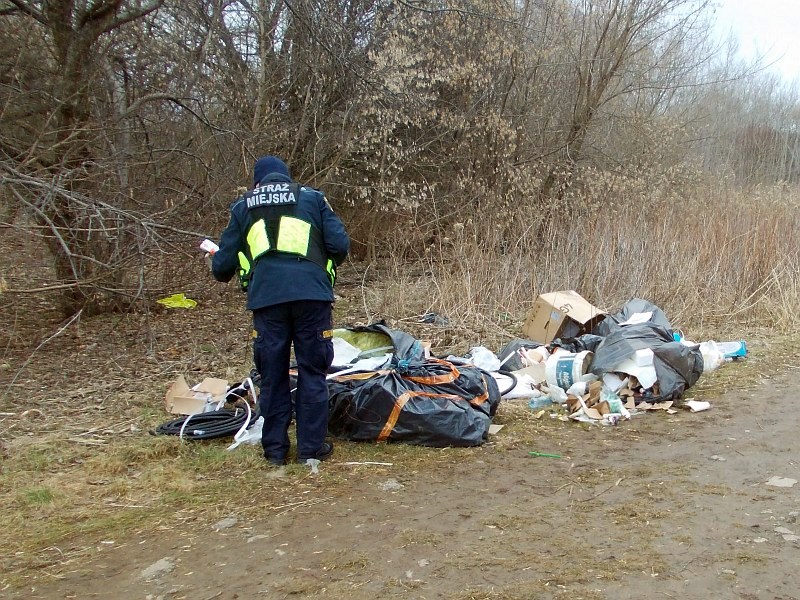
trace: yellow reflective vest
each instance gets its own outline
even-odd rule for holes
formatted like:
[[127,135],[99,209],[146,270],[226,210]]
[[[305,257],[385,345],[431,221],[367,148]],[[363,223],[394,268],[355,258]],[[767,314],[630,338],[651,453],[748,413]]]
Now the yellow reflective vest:
[[278,205],[255,206],[249,213],[253,221],[246,233],[246,253],[238,252],[240,283],[243,289],[247,288],[254,266],[259,259],[272,251],[296,256],[319,264],[326,272],[333,287],[336,276],[336,266],[334,260],[327,256],[321,232],[310,223],[294,215],[293,210],[300,192],[298,185],[292,184],[289,192],[280,192],[286,195],[293,194],[294,201]]

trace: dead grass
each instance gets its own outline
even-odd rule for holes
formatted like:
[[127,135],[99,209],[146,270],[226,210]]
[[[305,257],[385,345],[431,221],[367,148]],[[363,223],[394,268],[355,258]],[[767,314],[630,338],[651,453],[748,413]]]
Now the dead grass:
[[366,569],[371,563],[370,557],[363,553],[348,551],[336,551],[330,558],[322,563],[322,569],[326,571],[339,571],[352,572]]
[[720,555],[717,560],[722,563],[734,563],[740,565],[751,563],[756,564],[762,564],[769,561],[770,557],[761,553],[744,551],[737,551],[737,552]]
[[272,588],[288,596],[302,597],[306,597],[320,591],[324,588],[324,582],[310,574],[302,574],[296,576],[280,578],[271,585]]
[[[28,445],[5,461],[0,479],[0,500],[8,509],[8,523],[0,533],[0,543],[8,551],[4,558],[4,572],[19,576],[41,565],[42,548],[58,547],[64,554],[79,551],[85,542],[96,543],[99,538],[115,538],[139,530],[196,519],[208,521],[222,517],[229,511],[244,517],[264,511],[262,498],[273,498],[265,505],[275,514],[304,508],[311,501],[302,495],[309,485],[325,487],[336,479],[336,474],[322,475],[310,483],[308,479],[308,469],[300,465],[287,468],[284,477],[267,478],[269,471],[255,446],[243,448],[233,453],[225,451],[228,441],[197,444],[183,443],[172,437],[143,437],[106,442],[102,452],[87,457],[85,447],[73,447],[54,435],[37,446]],[[252,489],[260,489],[258,498],[253,496]]]
[[553,594],[552,598],[561,598],[573,600],[605,600],[606,596],[599,591],[567,591],[559,588],[559,584],[554,583],[550,585],[546,584],[525,582],[514,586],[498,586],[488,589],[472,588],[446,596],[444,600],[528,600],[541,597],[545,594]]
[[435,546],[441,543],[442,539],[440,534],[433,532],[423,532],[416,530],[407,528],[400,531],[398,536],[399,540],[399,546],[405,548],[412,545]]
[[[60,433],[55,431],[26,436],[20,426],[13,430],[19,435],[7,443],[0,478],[0,502],[7,507],[5,527],[0,531],[0,544],[6,551],[3,558],[4,584],[18,585],[45,567],[55,576],[74,567],[79,559],[94,552],[101,539],[121,539],[136,532],[176,527],[188,522],[211,522],[233,513],[244,519],[264,515],[265,509],[275,516],[301,512],[348,489],[348,483],[361,478],[403,473],[410,477],[422,470],[427,471],[462,461],[467,449],[443,449],[337,442],[337,456],[342,463],[373,461],[394,463],[394,467],[339,464],[311,478],[307,466],[290,465],[279,472],[265,465],[258,446],[241,447],[234,452],[225,451],[230,440],[190,443],[167,436],[151,436],[147,432],[166,417],[150,405],[139,408],[140,416],[134,420],[138,432],[98,437],[98,446],[69,441],[75,432]],[[329,567],[354,569],[365,564],[363,556],[352,556]],[[409,533],[406,543],[438,544],[438,536]],[[96,429],[91,413],[82,426],[86,430]],[[164,387],[151,391],[160,402]],[[286,581],[287,590],[296,584]]]
[[404,578],[390,578],[385,585],[386,590],[390,593],[395,592],[417,590],[424,587],[425,583],[423,581],[419,580]]
[[487,221],[467,218],[444,224],[434,244],[420,250],[414,261],[393,259],[391,248],[386,248],[386,261],[369,269],[381,275],[375,284],[353,291],[349,299],[365,321],[381,317],[413,329],[420,314],[435,312],[448,320],[448,325],[424,327],[426,339],[433,339],[439,349],[454,350],[480,344],[497,349],[517,333],[532,302],[540,292],[574,288],[599,307],[614,311],[632,297],[643,297],[661,306],[675,326],[694,338],[739,339],[764,326],[772,332],[797,328],[800,296],[800,222],[796,198],[783,190],[764,190],[755,196],[721,192],[712,186],[680,201],[663,202],[656,197],[627,202],[623,197],[614,206],[574,212],[570,225],[560,222],[537,239],[522,205],[503,227],[490,227]]

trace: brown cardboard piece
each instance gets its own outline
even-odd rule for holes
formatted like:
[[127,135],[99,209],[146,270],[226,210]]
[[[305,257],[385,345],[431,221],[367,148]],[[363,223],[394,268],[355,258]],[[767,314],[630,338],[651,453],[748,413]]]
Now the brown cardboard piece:
[[600,398],[603,385],[602,381],[598,380],[589,383],[587,387],[587,394],[583,397],[585,402],[589,407],[594,406],[600,402]]
[[523,333],[528,339],[544,344],[548,344],[558,338],[567,338],[576,337],[590,330],[596,324],[605,317],[606,313],[591,304],[576,292],[571,290],[543,294],[538,297],[529,313],[523,328]]
[[602,420],[603,416],[599,410],[595,408],[584,408],[584,414],[588,417],[595,420]]
[[203,412],[207,401],[221,401],[225,396],[228,389],[228,382],[222,379],[212,378],[206,378],[193,389],[189,387],[183,375],[179,375],[176,380],[172,383],[165,396],[165,406],[167,411],[174,414],[187,415]]

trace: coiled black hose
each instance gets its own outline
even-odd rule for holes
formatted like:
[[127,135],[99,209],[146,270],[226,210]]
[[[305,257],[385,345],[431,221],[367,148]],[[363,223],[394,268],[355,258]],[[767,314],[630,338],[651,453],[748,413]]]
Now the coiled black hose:
[[[207,440],[235,435],[248,418],[248,411],[243,408],[228,409],[224,408],[214,411],[201,413],[187,417],[173,420],[158,426],[154,433],[158,435],[180,435],[183,427],[182,437],[191,440]],[[251,412],[248,427],[255,421],[256,415]]]

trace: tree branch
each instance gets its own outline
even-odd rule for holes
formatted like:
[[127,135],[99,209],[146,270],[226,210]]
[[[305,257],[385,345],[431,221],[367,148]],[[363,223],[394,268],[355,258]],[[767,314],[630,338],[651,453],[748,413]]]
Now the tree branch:
[[74,256],[58,230],[58,228],[46,214],[37,206],[32,203],[27,201],[16,189],[12,188],[12,193],[16,196],[17,200],[34,211],[49,227],[53,234],[57,239],[62,249],[69,260],[73,274],[76,280],[78,279],[78,271],[74,261]]
[[[44,15],[37,9],[29,3],[22,0],[7,0],[21,12],[33,18],[43,25],[48,25],[48,21]],[[10,14],[11,9],[4,9],[1,14]]]
[[121,26],[151,13],[162,6],[164,0],[151,0],[139,8],[135,9],[131,8],[123,12],[105,27],[102,32],[106,33]]

